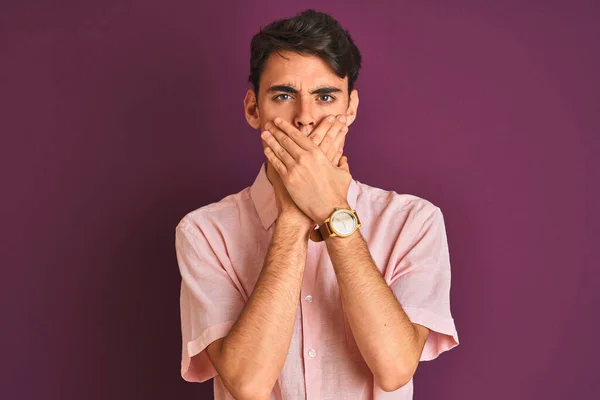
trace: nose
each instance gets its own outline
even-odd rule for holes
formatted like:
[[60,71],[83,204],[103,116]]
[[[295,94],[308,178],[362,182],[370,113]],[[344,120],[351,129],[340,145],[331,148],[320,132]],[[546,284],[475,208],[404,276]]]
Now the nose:
[[294,118],[294,124],[300,131],[308,134],[315,127],[316,123],[314,105],[312,101],[311,96],[302,96],[301,100],[296,103],[297,107],[296,114]]

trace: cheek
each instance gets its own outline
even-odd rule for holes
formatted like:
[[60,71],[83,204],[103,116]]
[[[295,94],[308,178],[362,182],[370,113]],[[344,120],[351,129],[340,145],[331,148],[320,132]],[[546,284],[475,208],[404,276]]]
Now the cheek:
[[266,104],[259,112],[261,132],[264,128],[264,127],[267,122],[273,122],[275,118],[279,117],[285,120],[290,123],[293,123],[293,119],[294,113],[292,108],[284,105],[278,106],[274,106]]
[[334,106],[324,106],[320,108],[320,114],[319,120],[321,120],[329,115],[341,115],[345,114],[347,110],[342,106],[339,105],[342,103],[339,103]]

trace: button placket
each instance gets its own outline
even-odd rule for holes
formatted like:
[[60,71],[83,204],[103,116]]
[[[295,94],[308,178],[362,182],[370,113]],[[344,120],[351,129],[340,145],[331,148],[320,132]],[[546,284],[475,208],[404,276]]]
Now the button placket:
[[320,398],[322,384],[321,379],[321,373],[320,356],[318,357],[316,346],[317,348],[320,342],[318,339],[321,335],[321,310],[313,304],[314,298],[316,292],[318,276],[317,275],[320,250],[319,243],[309,241],[307,258],[302,288],[301,289],[300,306],[302,310],[303,356],[305,386],[307,390],[306,395],[306,399],[315,399]]

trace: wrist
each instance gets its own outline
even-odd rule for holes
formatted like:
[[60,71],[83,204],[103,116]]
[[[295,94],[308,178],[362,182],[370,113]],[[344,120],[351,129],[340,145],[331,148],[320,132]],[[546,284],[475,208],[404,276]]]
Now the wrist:
[[279,225],[291,226],[297,228],[299,232],[307,233],[314,228],[314,222],[310,220],[310,218],[303,214],[299,214],[294,212],[288,212],[283,211],[279,215],[276,220]]
[[316,216],[316,220],[319,226],[323,224],[327,218],[329,218],[332,213],[334,212],[335,208],[338,208],[351,209],[351,207],[348,203],[346,199],[335,202],[327,208],[325,208],[319,212]]

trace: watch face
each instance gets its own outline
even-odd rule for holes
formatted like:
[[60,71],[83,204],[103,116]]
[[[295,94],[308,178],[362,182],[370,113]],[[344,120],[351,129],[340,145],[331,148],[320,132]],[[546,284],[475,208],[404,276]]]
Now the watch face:
[[357,222],[354,216],[350,211],[343,210],[336,213],[331,220],[331,224],[335,231],[341,235],[348,235],[353,232]]

